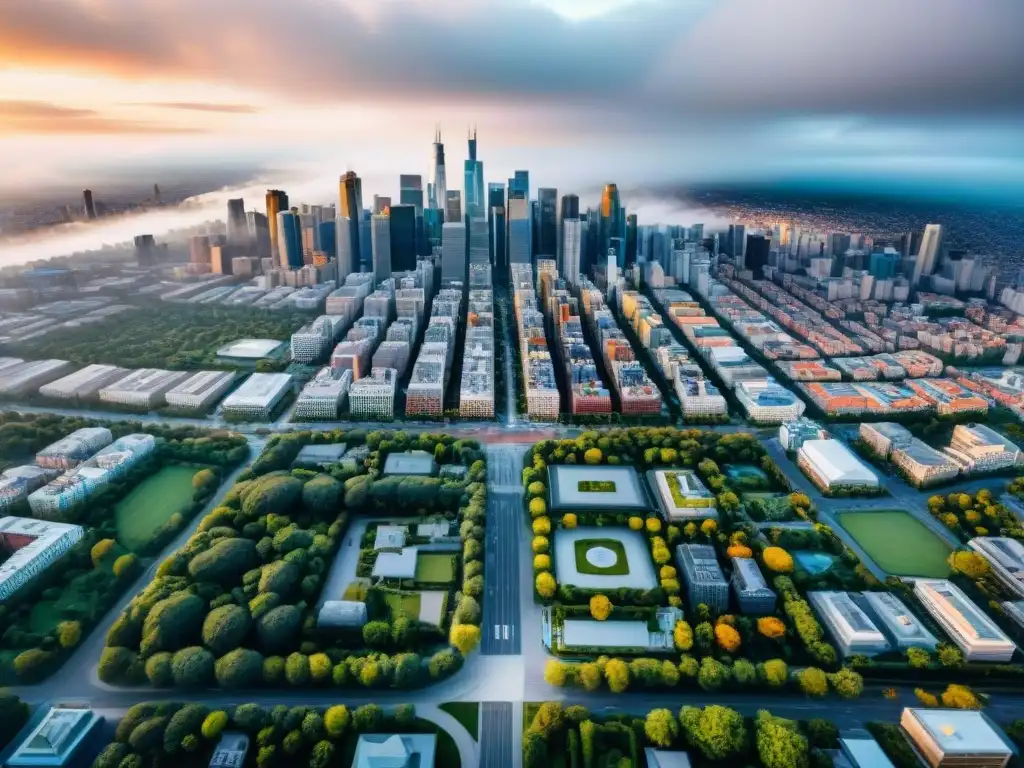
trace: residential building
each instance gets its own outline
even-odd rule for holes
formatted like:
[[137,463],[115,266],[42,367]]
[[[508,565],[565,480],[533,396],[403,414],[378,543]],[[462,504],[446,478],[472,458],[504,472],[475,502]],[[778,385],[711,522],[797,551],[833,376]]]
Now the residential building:
[[101,402],[148,410],[166,405],[166,393],[189,377],[190,373],[158,369],[138,369],[122,379],[99,390],[99,395]]
[[968,544],[970,548],[984,556],[989,563],[993,574],[1006,590],[1012,594],[1015,599],[1024,599],[1024,545],[1019,540],[1006,537],[994,537],[985,536],[972,538]]
[[424,768],[435,765],[436,744],[437,736],[433,734],[361,734],[358,739],[352,768]]
[[322,605],[317,616],[317,630],[360,629],[367,623],[368,619],[365,602],[360,601],[332,600],[327,600]]
[[473,291],[472,293],[486,294],[486,300],[479,300],[479,312],[473,312],[471,307],[467,318],[459,404],[461,418],[493,418],[495,414],[495,404],[494,337],[491,291]]
[[85,529],[80,526],[31,518],[11,517],[1,517],[0,522],[0,548],[5,558],[0,560],[0,600],[7,600],[19,589],[44,570],[70,549],[72,545],[83,537]]
[[347,394],[352,382],[352,372],[348,370],[337,371],[329,366],[321,369],[303,388],[297,398],[292,414],[292,419],[306,421],[335,421],[343,410]]
[[800,418],[792,421],[784,422],[779,428],[779,441],[787,452],[795,452],[808,440],[814,440],[827,439],[828,434],[818,422],[805,418]]
[[223,731],[209,762],[209,768],[241,768],[245,763],[245,759],[249,749],[250,743],[248,735],[237,731]]
[[904,708],[900,721],[901,729],[928,768],[1002,768],[1007,765],[1015,753],[1004,733],[981,712],[968,710]]
[[742,614],[747,615],[769,615],[774,613],[776,602],[776,593],[768,585],[755,560],[748,558],[732,557],[731,561],[733,569],[732,587]]
[[31,493],[44,485],[55,474],[57,470],[49,470],[33,465],[26,465],[7,469],[0,476],[0,512],[25,498]]
[[36,463],[41,467],[64,470],[76,467],[102,448],[110,444],[114,440],[111,431],[104,427],[91,427],[77,430],[58,441],[40,450],[36,455]]
[[964,472],[979,473],[1003,470],[1021,464],[1024,458],[1019,447],[1014,443],[994,430],[982,424],[967,424],[954,427],[950,446],[943,450],[960,466]]
[[971,661],[1007,662],[1011,659],[1017,647],[1002,630],[951,581],[940,579],[917,579],[914,583],[914,593],[930,614],[963,652],[964,660]]
[[682,544],[676,546],[675,557],[686,588],[688,604],[694,606],[703,603],[713,611],[724,612],[728,610],[729,598],[729,586],[718,564],[714,548],[708,545]]
[[813,591],[808,593],[808,600],[823,624],[828,630],[838,651],[845,657],[853,654],[870,656],[889,650],[889,642],[870,617],[853,599],[849,593],[832,591]]
[[804,442],[797,453],[797,464],[820,489],[826,492],[847,489],[878,489],[879,480],[876,474],[843,444],[835,440],[809,440]]
[[201,413],[208,411],[236,381],[236,373],[231,371],[199,371],[167,391],[165,398],[168,406],[173,408]]
[[926,487],[956,478],[961,473],[960,465],[947,453],[936,450],[917,438],[912,438],[909,444],[892,450],[890,457],[893,464],[904,472],[909,481],[917,487]]
[[702,378],[697,378],[690,376],[679,377],[674,382],[674,387],[681,404],[684,418],[697,419],[712,416],[724,416],[728,414],[728,405],[724,397],[712,383]]
[[74,401],[92,400],[98,397],[99,390],[111,383],[125,377],[130,372],[116,366],[97,364],[93,364],[40,387],[39,394],[43,397]]
[[13,768],[61,768],[72,765],[81,758],[86,744],[103,723],[105,719],[88,708],[66,707],[52,707],[20,744],[11,751],[3,765]]
[[292,389],[292,376],[286,373],[254,373],[237,389],[222,402],[222,409],[226,416],[246,419],[267,421],[271,420],[278,405]]
[[334,324],[328,315],[322,315],[312,322],[302,327],[291,336],[291,354],[293,361],[304,364],[314,363],[322,360],[330,350],[334,339]]
[[888,459],[894,449],[904,448],[910,445],[914,439],[912,433],[905,427],[899,424],[891,422],[866,422],[859,425],[858,436],[881,458]]
[[372,368],[370,374],[352,382],[349,391],[349,410],[353,419],[366,420],[392,420],[394,416],[394,404],[397,385],[397,372],[391,368]]
[[893,647],[902,651],[912,647],[922,648],[933,652],[939,642],[935,637],[893,592],[861,592],[858,597],[865,603],[886,633]]

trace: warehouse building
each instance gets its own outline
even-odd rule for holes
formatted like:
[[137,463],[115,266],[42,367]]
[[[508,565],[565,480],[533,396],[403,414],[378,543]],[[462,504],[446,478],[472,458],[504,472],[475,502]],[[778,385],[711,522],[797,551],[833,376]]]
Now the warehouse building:
[[803,413],[806,406],[795,394],[770,379],[740,381],[735,385],[734,394],[750,420],[759,424],[779,424],[799,418]]
[[54,443],[40,450],[36,455],[36,463],[41,467],[64,470],[75,467],[85,461],[97,451],[113,442],[112,431],[103,427],[91,427],[79,429]]
[[900,719],[901,730],[911,743],[925,765],[929,768],[1003,768],[1014,756],[1015,752],[1004,733],[981,712],[955,709],[931,709],[905,708]]
[[776,602],[776,593],[768,587],[763,575],[754,560],[750,558],[732,557],[731,561],[733,569],[732,587],[742,614],[762,616],[774,613]]
[[165,398],[168,406],[184,410],[188,410],[200,413],[208,411],[233,384],[237,376],[234,372],[216,371],[199,371],[167,391]]
[[314,378],[307,383],[298,396],[292,415],[295,420],[310,421],[322,421],[335,420],[343,410],[345,402],[352,380],[351,370],[343,370],[338,374],[329,366],[321,369]]
[[293,378],[288,373],[253,373],[243,384],[224,400],[222,407],[224,415],[244,419],[268,421],[272,419],[275,409],[291,390]]
[[707,545],[681,544],[676,546],[676,560],[685,583],[689,605],[694,606],[703,603],[713,611],[724,612],[728,610],[729,598],[729,587],[719,566],[713,547]]
[[349,391],[349,412],[353,419],[391,421],[394,417],[394,408],[397,385],[397,372],[390,368],[373,368],[369,375],[352,382]]
[[864,603],[886,632],[893,646],[904,651],[912,647],[918,647],[931,651],[935,649],[938,642],[935,637],[907,607],[900,599],[890,592],[862,592],[857,595]]
[[41,387],[69,374],[75,367],[68,361],[53,359],[24,362],[0,370],[0,397],[19,397],[34,393]]
[[965,661],[1008,662],[1016,652],[1016,646],[1002,630],[952,582],[942,579],[917,579],[914,583],[914,593],[929,613],[962,651]]
[[0,600],[7,600],[10,596],[53,563],[84,535],[85,529],[76,525],[18,517],[2,517],[0,521],[0,549],[6,557],[0,564]]
[[5,470],[0,477],[0,510],[4,510],[25,498],[31,493],[46,484],[51,477],[56,474],[56,470],[49,470],[33,465],[25,465]]
[[821,424],[807,418],[801,418],[781,424],[779,430],[779,441],[787,452],[796,452],[807,440],[827,439],[828,434]]
[[164,406],[166,402],[166,393],[180,383],[189,377],[189,373],[157,369],[139,369],[120,380],[100,390],[99,394],[101,402],[138,408],[151,409]]
[[832,591],[813,591],[808,593],[808,600],[823,624],[828,630],[837,649],[844,657],[855,654],[869,656],[884,652],[890,648],[886,638],[866,612],[855,602],[849,593]]
[[797,452],[797,464],[820,489],[826,492],[844,489],[863,489],[870,490],[879,488],[879,481],[877,475],[842,443],[835,440],[807,440]]
[[69,375],[63,377],[41,387],[39,391],[40,396],[56,399],[75,401],[91,400],[97,398],[100,389],[121,379],[128,375],[129,371],[118,367],[109,365],[93,364]]
[[1024,545],[1019,540],[1006,537],[977,537],[970,540],[968,546],[985,557],[990,564],[992,572],[1003,587],[1017,599],[1024,599]]

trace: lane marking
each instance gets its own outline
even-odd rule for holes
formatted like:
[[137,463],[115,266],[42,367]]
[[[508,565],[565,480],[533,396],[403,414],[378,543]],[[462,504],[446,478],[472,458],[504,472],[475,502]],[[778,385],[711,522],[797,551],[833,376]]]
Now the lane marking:
[[495,624],[494,627],[495,632],[494,635],[494,639],[496,640],[500,640],[500,629],[498,624]]

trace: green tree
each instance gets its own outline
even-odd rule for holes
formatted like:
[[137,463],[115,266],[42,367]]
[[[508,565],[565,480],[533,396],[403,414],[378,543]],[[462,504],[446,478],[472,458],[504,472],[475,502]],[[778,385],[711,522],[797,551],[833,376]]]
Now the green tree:
[[326,731],[331,738],[338,739],[345,734],[349,726],[351,717],[349,711],[345,705],[337,705],[329,708],[326,713],[324,719]]
[[755,721],[756,743],[759,757],[765,768],[809,768],[809,745],[807,739],[797,731],[794,723],[773,717],[766,710],[760,710]]
[[213,680],[214,676],[215,659],[211,653],[204,648],[192,646],[181,650],[174,654],[171,665],[174,684],[179,687],[198,688],[206,685]]
[[216,741],[228,724],[229,720],[227,713],[222,710],[217,710],[207,715],[201,727],[201,732],[204,738],[210,741]]
[[856,698],[860,696],[863,690],[863,679],[861,675],[851,669],[844,667],[837,672],[829,675],[828,677],[833,689],[841,698],[850,699]]
[[926,668],[931,664],[932,659],[930,653],[925,649],[917,647],[912,647],[907,650],[907,655],[908,661],[911,667],[919,669]]
[[335,747],[330,741],[322,740],[315,744],[311,752],[309,763],[310,768],[328,768],[332,763],[334,756]]
[[826,695],[828,691],[828,680],[825,673],[820,669],[813,667],[808,667],[797,673],[797,679],[801,689],[806,695],[816,697],[821,697]]
[[733,765],[745,751],[747,744],[747,733],[742,716],[734,710],[718,705],[712,705],[703,709],[684,706],[680,713],[680,723],[688,741],[709,760],[728,761]]
[[219,686],[226,689],[236,689],[254,686],[262,679],[263,661],[262,655],[256,651],[245,648],[235,648],[215,661],[215,676]]
[[679,733],[679,725],[674,715],[669,709],[653,709],[648,713],[644,722],[644,732],[649,742],[658,747],[667,748],[673,744]]
[[249,631],[251,623],[248,610],[232,603],[214,609],[207,614],[202,625],[202,640],[204,645],[216,655],[223,655],[240,646]]
[[310,674],[309,657],[302,653],[294,652],[287,657],[285,667],[285,675],[289,684],[296,687],[305,685],[310,681]]
[[788,665],[782,659],[771,659],[758,666],[759,675],[763,682],[769,687],[778,689],[784,687],[788,681],[789,677]]
[[379,728],[383,720],[383,711],[380,706],[373,704],[359,706],[353,713],[352,718],[353,725],[356,731],[360,733],[371,732]]
[[712,657],[708,656],[701,659],[700,668],[697,678],[698,684],[703,689],[707,691],[716,691],[722,688],[730,679],[730,669]]

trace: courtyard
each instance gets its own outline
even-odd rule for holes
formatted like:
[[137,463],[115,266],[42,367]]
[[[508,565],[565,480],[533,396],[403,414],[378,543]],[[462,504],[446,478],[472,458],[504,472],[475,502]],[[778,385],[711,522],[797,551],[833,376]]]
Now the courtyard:
[[555,570],[558,583],[590,589],[614,589],[618,588],[649,589],[657,585],[656,575],[646,540],[641,533],[624,528],[582,526],[574,529],[561,529],[554,534]]
[[880,568],[892,575],[911,577],[944,578],[951,572],[946,561],[952,549],[926,526],[907,512],[900,510],[843,512],[838,514],[838,522],[856,541]]

